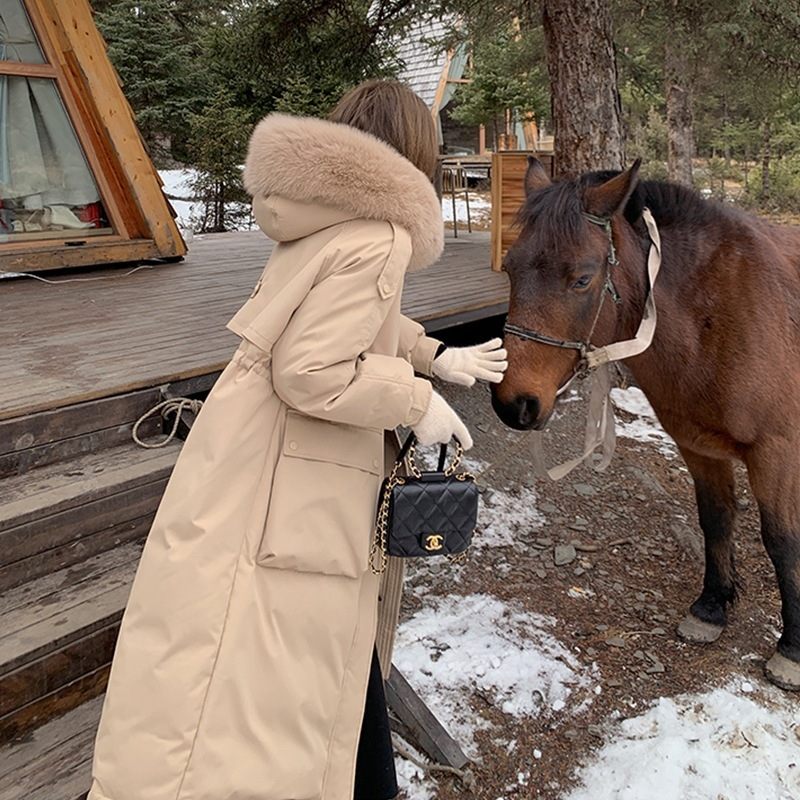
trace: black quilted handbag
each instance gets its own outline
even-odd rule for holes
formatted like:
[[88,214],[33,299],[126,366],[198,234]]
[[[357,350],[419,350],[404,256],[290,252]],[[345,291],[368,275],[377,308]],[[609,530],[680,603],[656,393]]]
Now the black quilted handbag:
[[[402,448],[391,473],[382,486],[378,511],[375,540],[372,547],[370,561],[372,571],[378,575],[385,570],[388,556],[409,558],[445,555],[454,558],[463,555],[469,547],[477,522],[479,495],[474,476],[459,468],[463,454],[460,443],[456,442],[456,452],[452,463],[447,467],[447,444],[441,445],[437,471],[420,471],[415,458],[416,437],[411,433]],[[407,456],[410,475],[399,474]]]

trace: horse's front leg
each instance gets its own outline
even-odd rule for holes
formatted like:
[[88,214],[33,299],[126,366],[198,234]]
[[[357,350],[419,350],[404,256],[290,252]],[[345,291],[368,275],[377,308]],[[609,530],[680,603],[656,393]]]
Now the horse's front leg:
[[800,691],[800,442],[791,443],[789,448],[783,439],[779,445],[768,448],[763,447],[746,458],[751,484],[760,509],[762,538],[766,549],[775,569],[781,597],[783,630],[775,653],[766,664],[765,671],[768,678],[784,689]]
[[698,643],[710,643],[719,638],[727,622],[727,608],[736,599],[736,578],[733,537],[736,513],[735,483],[732,462],[710,458],[680,449],[694,481],[700,526],[704,534],[705,548],[705,568],[703,590],[678,628],[678,635],[686,641]]

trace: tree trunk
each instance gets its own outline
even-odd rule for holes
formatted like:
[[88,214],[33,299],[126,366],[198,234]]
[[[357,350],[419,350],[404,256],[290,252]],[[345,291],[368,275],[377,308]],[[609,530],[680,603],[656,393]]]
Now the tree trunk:
[[543,0],[543,19],[551,93],[555,143],[555,167],[558,174],[576,174],[590,170],[622,168],[624,159],[620,100],[617,83],[617,70],[608,0]]
[[689,61],[687,52],[681,44],[681,36],[679,35],[667,42],[665,48],[665,89],[667,113],[668,147],[668,177],[672,181],[689,186],[693,186],[693,159],[695,151],[693,121],[693,101]]
[[771,192],[771,177],[770,173],[771,163],[771,126],[769,118],[764,120],[762,127],[762,148],[761,171],[761,203],[765,204],[769,201]]

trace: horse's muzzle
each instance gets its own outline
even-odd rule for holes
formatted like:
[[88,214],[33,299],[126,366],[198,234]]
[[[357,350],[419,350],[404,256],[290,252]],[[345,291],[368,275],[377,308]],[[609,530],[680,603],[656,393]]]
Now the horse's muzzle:
[[516,397],[510,402],[504,402],[499,399],[496,391],[492,391],[492,406],[498,417],[508,426],[517,430],[540,430],[545,426],[549,418],[549,414],[540,417],[541,406],[538,398],[534,396],[522,395]]

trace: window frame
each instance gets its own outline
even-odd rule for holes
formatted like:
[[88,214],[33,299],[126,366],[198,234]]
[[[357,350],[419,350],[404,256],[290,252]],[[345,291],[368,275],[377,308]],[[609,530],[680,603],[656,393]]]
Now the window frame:
[[125,221],[126,215],[121,208],[104,171],[93,137],[68,83],[64,63],[60,58],[47,30],[46,21],[36,3],[20,0],[29,20],[46,63],[40,64],[0,60],[0,76],[48,79],[55,81],[58,94],[95,182],[112,231],[108,233],[87,235],[84,242],[78,234],[68,237],[55,235],[38,239],[15,240],[11,234],[0,246],[5,251],[60,247],[72,249],[91,244],[95,245],[121,243],[141,238]]

